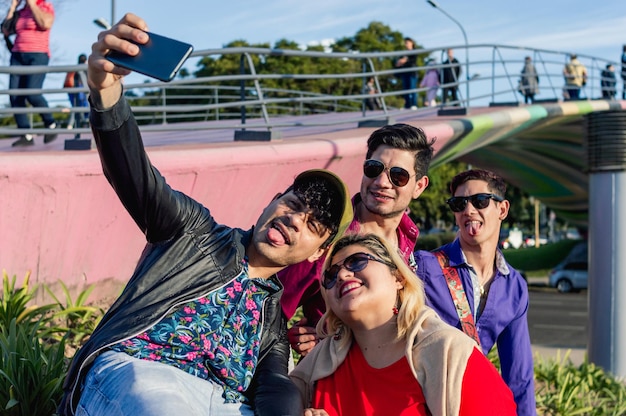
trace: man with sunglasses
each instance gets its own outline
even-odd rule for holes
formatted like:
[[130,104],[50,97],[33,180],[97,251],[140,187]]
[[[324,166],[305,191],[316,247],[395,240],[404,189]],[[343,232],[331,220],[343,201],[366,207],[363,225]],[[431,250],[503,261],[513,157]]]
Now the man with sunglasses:
[[451,243],[443,246],[433,252],[419,251],[415,253],[418,268],[417,275],[423,280],[429,306],[436,310],[445,322],[462,330],[477,341],[485,355],[496,345],[501,365],[501,374],[514,395],[519,415],[536,415],[533,360],[527,320],[528,304],[527,284],[519,272],[508,264],[498,247],[501,224],[508,214],[510,204],[505,198],[506,186],[502,178],[492,172],[483,170],[468,170],[457,175],[452,179],[450,187],[452,197],[446,201],[453,212],[459,231],[456,239]]
[[[406,213],[411,200],[418,198],[428,185],[429,180],[426,175],[432,158],[434,138],[429,141],[422,129],[405,124],[396,124],[382,127],[371,134],[367,142],[367,150],[360,190],[352,199],[354,218],[348,230],[354,233],[372,233],[384,238],[400,251],[407,264],[414,267],[413,251],[418,235],[418,228]],[[302,306],[304,318],[289,330],[289,340],[293,349],[301,355],[306,355],[318,342],[315,327],[325,310],[325,304],[321,294],[319,280],[322,273],[324,258],[311,262],[307,261],[288,267],[277,275],[286,288],[280,303],[288,320],[294,315],[298,307]]]
[[136,44],[149,40],[146,23],[137,16],[127,13],[121,21],[101,35],[93,45],[88,67],[92,127],[104,173],[124,206],[146,237],[147,244],[132,277],[85,344],[75,355],[63,386],[65,393],[58,410],[61,415],[228,415],[301,415],[304,409],[298,392],[287,376],[290,349],[279,301],[283,288],[275,274],[288,265],[320,257],[348,226],[353,216],[347,186],[334,174],[325,170],[309,170],[298,175],[288,189],[275,197],[263,211],[254,227],[247,231],[216,223],[208,208],[186,195],[171,188],[147,157],[136,121],[123,94],[122,76],[130,72],[106,60],[106,54],[112,50],[131,55],[139,53]]

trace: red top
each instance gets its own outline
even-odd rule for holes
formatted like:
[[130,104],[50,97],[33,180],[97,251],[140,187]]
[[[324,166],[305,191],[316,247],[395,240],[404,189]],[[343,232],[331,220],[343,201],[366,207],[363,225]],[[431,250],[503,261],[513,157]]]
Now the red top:
[[379,369],[372,368],[365,359],[360,349],[355,343],[351,348],[345,360],[332,375],[318,381],[314,395],[312,408],[324,408],[330,416],[351,415],[369,416],[382,414],[407,416],[420,415],[431,415],[426,406],[425,400],[421,387],[414,376],[405,357],[387,367]]
[[[342,416],[356,415],[371,416],[384,414],[405,416],[430,415],[421,387],[415,378],[405,357],[385,368],[375,370],[367,363],[359,347],[353,344],[345,360],[333,374],[317,382],[312,407],[325,409],[330,416]],[[462,384],[460,416],[516,415],[515,405],[512,394],[495,368],[476,347],[468,361]]]
[[[43,30],[38,27],[33,16],[32,10],[27,6],[19,11],[19,18],[16,25],[16,36],[12,52],[19,52],[28,53],[36,52],[45,53],[50,56],[49,40],[50,34],[50,30]],[[44,12],[54,15],[54,9],[52,5],[44,0],[39,0],[36,5]]]

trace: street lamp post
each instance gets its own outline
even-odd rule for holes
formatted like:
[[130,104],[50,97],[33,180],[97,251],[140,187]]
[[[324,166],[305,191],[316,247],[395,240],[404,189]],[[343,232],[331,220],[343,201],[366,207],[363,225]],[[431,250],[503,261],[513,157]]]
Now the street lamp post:
[[111,19],[109,23],[105,18],[98,18],[93,21],[93,23],[102,28],[106,30],[110,29],[113,24],[115,24],[115,0],[111,0]]
[[433,0],[427,0],[427,3],[440,11],[450,19],[456,24],[457,24],[461,31],[463,35],[465,43],[466,55],[466,95],[465,99],[466,103],[466,108],[469,107],[469,81],[470,77],[469,66],[469,48],[468,39],[465,31],[462,25],[453,17],[444,10]]

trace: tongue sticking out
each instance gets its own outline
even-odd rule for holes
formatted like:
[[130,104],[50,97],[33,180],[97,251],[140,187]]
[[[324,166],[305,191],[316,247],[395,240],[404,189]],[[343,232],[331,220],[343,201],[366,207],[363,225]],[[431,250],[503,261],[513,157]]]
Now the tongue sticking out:
[[285,245],[286,243],[284,235],[279,231],[276,228],[270,227],[267,234],[268,240],[273,244],[279,246]]
[[473,222],[468,222],[466,225],[466,229],[469,235],[473,236],[477,235],[480,229],[481,225],[481,223],[477,221],[471,221]]

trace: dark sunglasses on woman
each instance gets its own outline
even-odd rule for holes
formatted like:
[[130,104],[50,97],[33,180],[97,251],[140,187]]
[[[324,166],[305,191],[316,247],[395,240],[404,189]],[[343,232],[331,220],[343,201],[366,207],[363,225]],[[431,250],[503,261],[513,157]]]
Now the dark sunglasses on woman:
[[351,255],[344,259],[343,263],[338,263],[333,265],[323,273],[322,286],[327,290],[332,288],[336,284],[339,273],[342,267],[353,273],[362,271],[366,268],[370,260],[378,262],[387,265],[387,266],[395,269],[397,267],[393,264],[367,253],[360,252]]
[[482,209],[487,208],[491,200],[492,199],[498,202],[505,200],[503,198],[497,195],[489,193],[479,193],[473,195],[464,197],[460,196],[450,197],[446,202],[450,208],[454,212],[460,212],[464,211],[467,205],[468,201],[477,209]]
[[372,159],[369,159],[364,162],[363,171],[365,176],[371,179],[376,178],[384,171],[386,171],[389,179],[393,185],[400,187],[406,186],[411,177],[416,175],[411,175],[408,171],[400,167],[394,167],[388,168],[380,161]]

